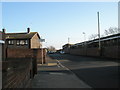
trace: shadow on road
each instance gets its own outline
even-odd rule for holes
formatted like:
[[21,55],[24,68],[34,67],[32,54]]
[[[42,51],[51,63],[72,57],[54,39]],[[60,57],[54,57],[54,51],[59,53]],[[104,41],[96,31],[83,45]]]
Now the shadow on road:
[[[120,70],[120,66],[118,66],[119,64],[118,65],[115,58],[115,62],[114,63],[114,59],[98,58],[79,56],[64,54],[66,55],[54,54],[56,55],[51,55],[49,56],[53,59],[56,59],[60,61],[61,61],[62,64],[68,68],[73,72],[82,80],[92,87],[95,88],[119,88],[120,80],[120,72],[119,74]],[[64,60],[68,60],[68,62],[64,62]]]
[[109,67],[111,66],[107,67],[103,67],[91,68],[80,69],[76,69],[72,70],[78,77],[84,81],[89,85],[94,88],[119,88],[120,80],[120,76],[119,78],[120,74],[118,70],[120,70],[120,67],[114,66]]
[[[74,62],[78,62],[87,61],[112,61],[120,63],[120,59],[108,58],[103,57],[105,58],[102,57],[99,57],[95,56],[97,57],[93,56],[95,57],[91,56],[85,56],[77,55],[65,54],[49,54],[49,55],[52,59],[56,59],[61,60],[67,59],[71,61],[75,60],[74,61]],[[53,56],[55,55],[55,57]],[[62,56],[62,57],[61,58],[61,56]],[[81,60],[80,61],[80,59],[81,59]]]

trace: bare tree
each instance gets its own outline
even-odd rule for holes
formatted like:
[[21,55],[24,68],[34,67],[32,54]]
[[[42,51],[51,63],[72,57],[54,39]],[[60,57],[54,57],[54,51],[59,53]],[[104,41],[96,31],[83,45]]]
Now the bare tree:
[[[104,34],[101,34],[101,37],[108,36],[106,35],[111,35],[115,34],[120,33],[120,28],[114,27],[110,27],[109,29],[104,31]],[[98,34],[92,34],[89,36],[89,40],[92,40],[98,38]]]
[[98,36],[98,34],[92,34],[89,38],[89,40],[96,39]]
[[56,51],[56,50],[54,46],[50,46],[46,49],[48,49],[48,51]]
[[109,31],[107,30],[104,31],[105,35],[109,35]]
[[111,35],[115,34],[120,33],[120,29],[119,29],[115,27],[110,27],[109,29],[104,31],[105,35]]

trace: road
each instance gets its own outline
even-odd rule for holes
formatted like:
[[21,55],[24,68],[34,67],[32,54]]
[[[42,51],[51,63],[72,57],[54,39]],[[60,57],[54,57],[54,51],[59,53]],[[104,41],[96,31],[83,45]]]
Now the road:
[[59,60],[57,61],[59,62],[64,66],[73,72],[78,78],[82,80],[86,83],[93,88],[118,88],[119,84],[119,80],[120,80],[119,76],[120,74],[118,73],[120,69],[118,62],[116,62],[116,60],[103,59],[101,58],[92,57],[78,56],[66,54],[49,54],[49,56],[55,60]]

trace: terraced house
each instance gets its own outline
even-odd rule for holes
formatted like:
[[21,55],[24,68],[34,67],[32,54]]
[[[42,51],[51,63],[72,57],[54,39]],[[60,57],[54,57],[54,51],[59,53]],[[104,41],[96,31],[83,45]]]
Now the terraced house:
[[23,33],[7,33],[5,34],[6,38],[7,49],[8,48],[23,48],[34,49],[41,48],[40,37],[40,35],[36,32],[30,32],[30,28],[27,28],[27,32]]

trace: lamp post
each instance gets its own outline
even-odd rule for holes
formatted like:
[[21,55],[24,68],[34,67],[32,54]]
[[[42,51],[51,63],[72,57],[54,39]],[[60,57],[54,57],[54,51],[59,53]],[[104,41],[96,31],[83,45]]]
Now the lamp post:
[[[41,46],[41,51],[42,63],[43,65],[43,45],[41,45],[42,47]],[[46,40],[41,38],[40,41],[41,44],[44,44],[41,42],[46,42],[44,41]]]
[[99,16],[99,12],[97,12],[98,20],[98,31],[99,43],[99,51],[101,49],[100,36],[100,27]]
[[84,44],[85,54],[85,56],[87,51],[86,50],[86,34],[87,33],[83,32],[84,36]]
[[84,42],[86,46],[86,37],[85,32],[83,32],[84,36]]
[[68,45],[70,42],[70,38],[68,36]]

